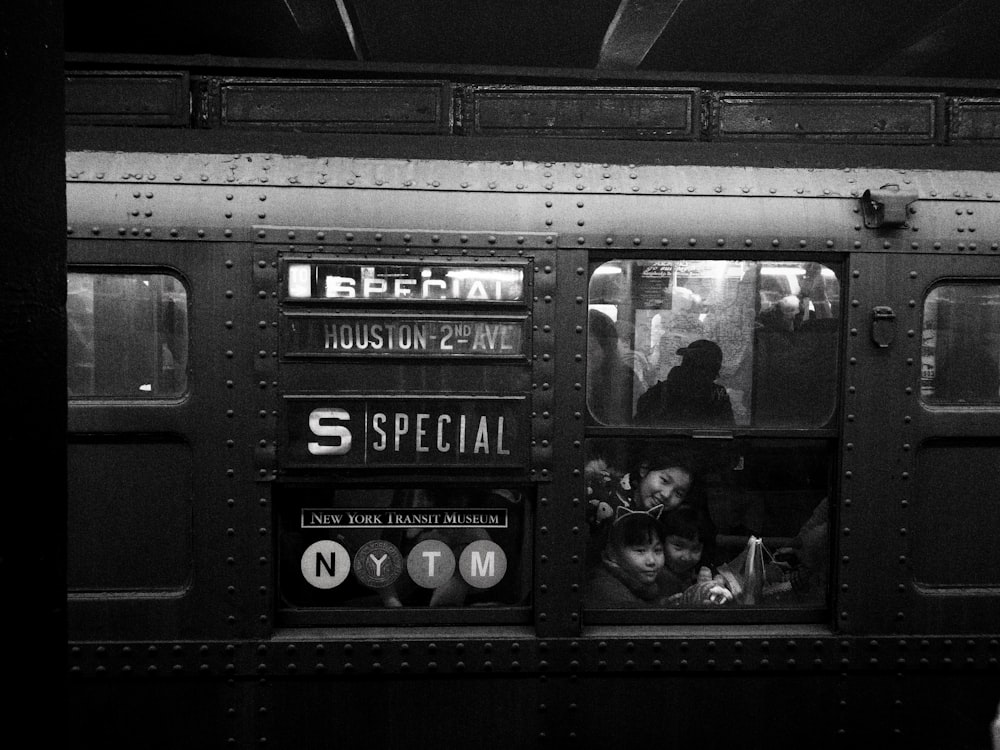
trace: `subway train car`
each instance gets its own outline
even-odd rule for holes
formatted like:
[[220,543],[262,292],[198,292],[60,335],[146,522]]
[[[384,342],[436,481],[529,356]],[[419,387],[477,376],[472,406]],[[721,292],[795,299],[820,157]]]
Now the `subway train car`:
[[1000,693],[1000,202],[999,100],[966,89],[733,88],[693,85],[599,87],[576,80],[350,79],[349,71],[267,78],[192,66],[157,70],[67,71],[68,670],[70,726],[86,747],[606,747],[617,741],[700,747],[987,748]]

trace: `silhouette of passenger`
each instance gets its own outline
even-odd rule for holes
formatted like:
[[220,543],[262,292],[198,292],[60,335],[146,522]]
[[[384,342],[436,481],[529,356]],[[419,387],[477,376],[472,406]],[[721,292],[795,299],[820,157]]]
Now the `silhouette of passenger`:
[[826,282],[822,274],[823,267],[821,263],[812,262],[806,264],[804,277],[800,282],[800,296],[803,300],[805,309],[803,314],[808,315],[810,311],[808,303],[812,305],[812,315],[819,319],[827,319],[833,317],[833,309],[827,293]]
[[594,417],[603,424],[616,425],[629,424],[631,417],[631,393],[633,378],[632,368],[624,363],[619,352],[619,336],[614,323],[608,315],[596,309],[590,309],[588,319],[588,363],[587,400],[589,408]]
[[715,381],[721,369],[723,357],[720,347],[714,342],[706,339],[699,339],[676,351],[682,357],[681,364],[672,368],[665,381],[660,381],[639,398],[635,418],[636,424],[649,425],[687,425],[724,427],[734,425],[735,421],[731,402],[725,387]]
[[620,359],[626,366],[631,368],[634,374],[633,385],[633,393],[643,393],[651,385],[655,383],[655,368],[646,353],[634,347],[633,342],[635,338],[635,325],[624,321],[620,321],[614,324],[618,335],[618,351]]

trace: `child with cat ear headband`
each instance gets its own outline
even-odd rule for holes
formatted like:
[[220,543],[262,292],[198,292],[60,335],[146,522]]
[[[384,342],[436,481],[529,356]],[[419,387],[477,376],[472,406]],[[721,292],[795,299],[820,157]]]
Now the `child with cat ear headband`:
[[587,607],[598,609],[611,609],[655,606],[661,598],[660,577],[664,564],[663,528],[658,520],[664,506],[659,505],[647,510],[636,510],[621,506],[615,512],[615,518],[609,527],[607,539],[601,554],[600,563],[590,570],[584,594]]

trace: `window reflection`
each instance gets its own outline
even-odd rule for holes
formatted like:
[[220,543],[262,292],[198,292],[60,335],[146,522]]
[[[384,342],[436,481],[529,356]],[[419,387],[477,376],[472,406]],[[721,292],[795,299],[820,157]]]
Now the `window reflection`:
[[925,299],[922,344],[921,394],[925,401],[932,404],[1000,405],[1000,284],[949,284],[933,288]]
[[101,397],[141,399],[175,397],[183,394],[187,388],[187,292],[180,280],[168,274],[70,272],[67,279],[67,379],[70,398]]
[[832,417],[835,404],[838,359],[840,286],[835,268],[813,261],[633,260],[605,262],[592,269],[589,295],[588,404],[595,421],[607,425],[719,428],[746,426],[821,427]]

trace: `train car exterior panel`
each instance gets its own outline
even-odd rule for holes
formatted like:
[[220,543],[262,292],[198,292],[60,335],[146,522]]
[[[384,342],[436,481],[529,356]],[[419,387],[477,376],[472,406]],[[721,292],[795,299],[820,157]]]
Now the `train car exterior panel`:
[[[158,321],[141,336],[114,337],[123,363],[139,345],[135,383],[111,370],[84,378],[70,402],[70,476],[80,480],[70,547],[78,587],[69,598],[75,715],[89,735],[120,745],[115,725],[166,722],[149,703],[191,675],[206,723],[223,743],[319,746],[341,737],[399,744],[418,725],[421,738],[479,746],[616,740],[621,725],[637,727],[629,738],[769,747],[778,742],[847,747],[873,723],[883,744],[903,746],[938,685],[947,690],[948,727],[911,741],[953,739],[955,747],[977,747],[978,729],[953,730],[967,716],[975,723],[996,699],[998,585],[995,517],[1000,393],[968,394],[984,370],[972,360],[945,365],[966,348],[995,346],[1000,285],[1000,180],[994,172],[875,167],[783,168],[602,163],[592,160],[515,161],[296,156],[273,153],[120,153],[79,150],[67,154],[69,266],[85,307],[75,321]],[[748,545],[736,512],[770,530],[775,551],[817,507],[825,512],[827,578],[807,599],[766,606],[616,609],[587,602],[594,459],[618,457],[633,446],[682,446],[711,460],[703,491],[726,529],[719,544]],[[611,387],[598,381],[594,311],[645,326],[698,326],[715,313],[737,415],[732,426],[636,424],[598,410]],[[473,590],[468,606],[396,606],[378,575],[393,549],[376,544],[368,561],[344,557],[364,543],[403,539],[418,510],[439,526],[421,544],[459,535],[453,559]],[[824,319],[807,342],[808,379],[787,369],[793,361],[755,327],[755,316],[788,295],[810,298],[805,308]],[[484,503],[504,533],[465,532],[453,505],[435,516],[434,493],[457,489]],[[106,506],[101,489],[116,471],[128,473]],[[127,679],[137,686],[129,703],[108,705]],[[734,363],[742,341],[754,351],[743,370]],[[161,743],[184,741],[189,728],[176,725]],[[491,565],[501,559],[511,575],[499,586]],[[826,281],[824,296],[809,293],[814,273]],[[120,681],[104,692],[88,689],[109,675]],[[121,544],[102,549],[103,532]]]

